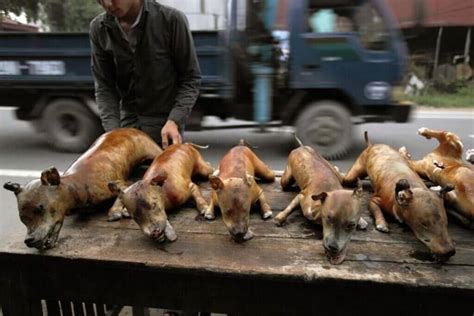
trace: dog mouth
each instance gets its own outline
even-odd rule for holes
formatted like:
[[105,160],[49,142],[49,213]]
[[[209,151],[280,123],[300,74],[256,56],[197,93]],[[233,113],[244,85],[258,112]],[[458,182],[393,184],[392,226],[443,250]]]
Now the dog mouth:
[[453,250],[449,252],[444,254],[432,254],[433,259],[437,262],[439,263],[443,263],[447,262],[450,258],[451,257],[455,254],[455,250]]
[[232,239],[233,241],[238,243],[242,243],[249,240],[253,238],[253,232],[249,230],[248,229],[246,233],[237,233],[231,234]]
[[167,239],[166,237],[165,230],[157,227],[152,230],[149,236],[154,240],[159,242],[163,242]]
[[60,230],[62,226],[62,222],[59,221],[54,224],[43,239],[41,239],[30,241],[25,241],[26,245],[31,248],[35,248],[39,250],[45,250],[53,248],[57,245]]
[[342,263],[345,259],[348,247],[347,248],[347,244],[342,250],[338,251],[331,250],[325,247],[324,246],[326,256],[331,264],[336,265],[338,265]]

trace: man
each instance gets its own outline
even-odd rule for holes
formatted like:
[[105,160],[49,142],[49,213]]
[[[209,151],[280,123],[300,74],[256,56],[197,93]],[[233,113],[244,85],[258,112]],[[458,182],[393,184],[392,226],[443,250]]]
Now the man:
[[121,127],[135,127],[147,133],[166,149],[171,138],[172,143],[181,143],[185,123],[198,96],[201,76],[191,33],[185,15],[179,11],[150,0],[97,0],[106,12],[96,17],[90,24],[90,35],[92,51],[92,70],[95,80],[95,94],[103,126],[106,131]]

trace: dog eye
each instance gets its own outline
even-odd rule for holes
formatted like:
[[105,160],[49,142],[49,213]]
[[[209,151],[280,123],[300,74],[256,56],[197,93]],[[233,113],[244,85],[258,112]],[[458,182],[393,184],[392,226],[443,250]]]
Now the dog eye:
[[44,206],[40,204],[41,205],[39,205],[33,209],[33,214],[37,215],[41,215],[42,214],[44,210]]

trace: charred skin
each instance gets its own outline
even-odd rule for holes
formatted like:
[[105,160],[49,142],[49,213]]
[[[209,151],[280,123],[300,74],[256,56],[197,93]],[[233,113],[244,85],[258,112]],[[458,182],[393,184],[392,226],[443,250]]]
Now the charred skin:
[[242,142],[237,146],[233,147],[223,158],[220,163],[219,168],[209,179],[212,189],[211,199],[209,206],[205,212],[205,218],[211,220],[215,218],[214,211],[214,207],[219,207],[222,214],[222,219],[233,239],[238,242],[242,242],[252,238],[253,234],[249,228],[249,218],[252,205],[259,202],[261,209],[261,215],[263,219],[269,219],[272,215],[272,210],[266,199],[262,189],[257,184],[254,177],[256,176],[265,181],[273,182],[275,178],[273,171],[256,156],[251,149]]
[[[104,134],[60,176],[56,168],[45,169],[42,173],[40,179],[32,181],[24,186],[14,183],[5,183],[4,188],[13,191],[16,196],[20,218],[27,228],[27,235],[25,239],[27,246],[42,249],[52,248],[56,245],[61,227],[65,216],[70,209],[93,206],[117,196],[108,189],[107,184],[111,181],[123,184],[133,167],[146,160],[150,160],[163,151],[147,134],[135,129],[125,128],[114,130]],[[109,211],[109,217],[116,219],[120,218],[126,214],[120,201],[116,200],[116,202]]]
[[[177,238],[174,230],[167,218],[166,210],[172,209],[180,206],[193,197],[200,213],[205,211],[207,204],[197,186],[192,180],[193,176],[197,175],[207,178],[213,171],[212,167],[206,162],[192,144],[175,144],[170,146],[160,155],[156,157],[142,179],[120,192],[120,198],[132,217],[140,227],[145,235],[155,240],[160,241],[168,240],[173,242]],[[111,185],[111,191],[120,190],[119,186]]]
[[275,218],[278,225],[283,225],[291,212],[299,206],[307,220],[323,225],[323,245],[330,264],[339,264],[344,261],[351,237],[359,222],[365,228],[366,224],[360,216],[361,212],[360,204],[362,196],[362,187],[357,188],[354,192],[343,189],[341,184],[342,178],[333,166],[309,146],[301,146],[290,153],[287,166],[281,180],[282,189],[286,190],[294,183],[300,188],[300,192],[285,210],[279,213]]
[[372,183],[374,193],[369,203],[368,207],[375,220],[376,227],[379,231],[388,232],[388,226],[382,212],[388,213],[399,221],[407,224],[412,230],[417,238],[428,247],[435,256],[441,261],[446,260],[455,253],[454,245],[448,233],[446,212],[441,197],[436,193],[428,189],[420,177],[411,169],[406,160],[401,154],[389,146],[381,144],[373,145],[368,141],[368,146],[361,154],[344,179],[344,183],[348,185],[352,184],[359,178],[368,175]]
[[446,194],[445,199],[446,204],[454,209],[448,211],[463,225],[474,230],[474,166],[470,164],[465,163],[462,158],[463,152],[463,145],[459,137],[452,133],[444,131],[432,130],[425,128],[419,128],[418,134],[428,139],[433,138],[439,140],[439,146],[420,160],[416,161],[410,159],[410,155],[403,147],[399,151],[407,160],[412,169],[421,176],[440,186],[454,185],[454,190]]

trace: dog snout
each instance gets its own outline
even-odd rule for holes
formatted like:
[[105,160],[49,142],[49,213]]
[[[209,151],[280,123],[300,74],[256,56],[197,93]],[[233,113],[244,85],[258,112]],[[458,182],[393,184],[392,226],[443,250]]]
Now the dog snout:
[[233,239],[238,242],[242,242],[245,241],[245,233],[241,232],[237,232],[232,234]]
[[440,262],[444,262],[448,261],[450,257],[454,256],[456,252],[454,248],[443,254],[441,254],[436,256],[438,261]]
[[157,239],[161,237],[163,233],[163,230],[159,228],[155,228],[151,233],[150,235],[153,239]]
[[27,246],[31,248],[36,247],[37,247],[40,242],[37,241],[34,237],[28,236],[24,241]]
[[339,250],[339,248],[336,243],[330,242],[328,243],[326,243],[325,248],[331,253],[337,253]]

